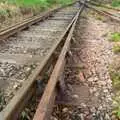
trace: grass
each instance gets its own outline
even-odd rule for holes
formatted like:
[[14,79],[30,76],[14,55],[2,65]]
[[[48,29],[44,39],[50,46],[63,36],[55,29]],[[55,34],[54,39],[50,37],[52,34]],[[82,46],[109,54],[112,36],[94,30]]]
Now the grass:
[[120,0],[112,0],[111,6],[116,7],[120,7]]
[[63,4],[61,5],[66,4],[68,4],[72,2],[72,0],[2,0],[3,3],[14,5],[20,7],[26,7],[33,8],[37,7],[38,9],[38,7],[43,9],[51,6],[55,4]]
[[115,42],[120,42],[120,33],[116,32],[114,33],[112,33],[111,36],[110,41]]
[[52,6],[59,5],[65,5],[70,3],[74,0],[0,0],[0,22],[2,22],[6,19],[11,17],[15,17],[17,14],[17,16],[20,15],[25,15],[30,13],[30,14],[32,13],[34,15],[40,12],[52,7]]

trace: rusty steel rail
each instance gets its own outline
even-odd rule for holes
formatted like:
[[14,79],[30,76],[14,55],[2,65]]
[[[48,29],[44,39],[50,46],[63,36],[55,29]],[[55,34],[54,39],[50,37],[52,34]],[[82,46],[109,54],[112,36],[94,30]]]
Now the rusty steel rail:
[[89,6],[88,7],[90,8],[102,15],[105,16],[106,16],[112,19],[113,20],[118,21],[116,22],[120,22],[120,18],[114,14],[111,13],[104,10],[100,10],[96,8]]
[[[64,39],[65,37],[68,33],[73,24],[75,24],[74,22],[76,21],[76,17],[74,17],[71,22],[67,27],[65,31],[60,37],[58,40],[54,45],[52,49],[51,49],[49,53],[45,58],[43,62],[39,65],[37,67],[31,74],[28,78],[23,84],[21,88],[20,88],[16,94],[8,104],[3,110],[4,111],[0,112],[0,120],[17,120],[17,119],[19,115],[26,105],[28,101],[31,97],[32,96],[34,95],[36,87],[36,81],[39,76],[43,76],[44,73],[46,69],[50,66],[53,61],[55,54],[55,52],[61,43],[64,43]],[[78,16],[78,13],[77,14]]]
[[91,9],[104,16],[106,16],[112,19],[113,20],[118,21],[116,22],[120,22],[120,18],[114,14],[108,12],[104,10],[101,10],[88,4],[89,3],[84,3],[80,1],[81,4],[85,4],[86,7]]
[[[61,6],[63,7],[55,8],[53,9],[48,12],[45,12],[42,16],[40,15],[34,16],[25,20],[24,20],[21,22],[9,27],[5,29],[0,31],[0,40],[3,40],[11,36],[12,35],[13,35],[18,32],[28,27],[29,27],[34,24],[37,23],[46,19],[54,13],[61,9],[65,7],[66,6]],[[76,3],[76,1],[74,2],[67,5],[68,6],[69,6]]]
[[56,8],[58,9],[54,9],[46,13],[42,16],[36,16],[31,19],[26,20],[23,22],[10,27],[4,30],[1,31],[3,32],[0,32],[0,40],[3,40],[11,36],[12,35],[13,35],[18,32],[34,24],[43,20],[47,18],[53,13],[60,9],[61,8]]
[[74,22],[72,25],[72,26],[66,39],[66,41],[60,54],[55,66],[53,71],[51,75],[45,90],[43,95],[38,106],[36,113],[33,119],[34,120],[48,120],[50,116],[50,114],[52,111],[53,106],[54,104],[55,98],[57,94],[56,85],[58,81],[60,82],[59,80],[62,75],[64,71],[64,67],[66,62],[66,55],[69,50],[72,36],[76,23],[80,14],[83,10],[84,9],[84,5],[83,4],[75,17]]

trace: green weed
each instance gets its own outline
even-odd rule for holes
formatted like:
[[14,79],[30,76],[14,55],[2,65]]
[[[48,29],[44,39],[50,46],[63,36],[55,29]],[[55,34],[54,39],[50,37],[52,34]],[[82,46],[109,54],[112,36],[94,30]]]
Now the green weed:
[[114,33],[112,33],[111,36],[110,41],[117,42],[119,42],[120,40],[120,33],[116,32]]

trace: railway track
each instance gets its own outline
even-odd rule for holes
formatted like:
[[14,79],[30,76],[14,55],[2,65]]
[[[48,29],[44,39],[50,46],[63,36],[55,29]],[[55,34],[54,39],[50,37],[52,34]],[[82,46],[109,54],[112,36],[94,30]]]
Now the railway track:
[[[115,22],[120,22],[120,17],[117,15],[111,12],[109,12],[105,10],[100,9],[96,7],[94,6],[96,5],[90,4],[88,1],[86,4],[85,2],[86,7],[87,7],[93,10],[94,11],[95,11],[100,14],[111,19],[112,20],[117,21]],[[81,4],[84,4],[82,1],[81,0]]]
[[0,96],[2,100],[2,106],[0,106],[0,120],[16,120],[19,118],[20,114],[25,107],[28,102],[31,98],[31,97],[35,95],[36,91],[41,92],[38,89],[39,86],[42,89],[41,87],[44,82],[44,77],[47,72],[48,77],[43,90],[39,101],[37,110],[33,119],[36,120],[45,120],[49,119],[55,100],[57,94],[57,90],[56,85],[58,84],[61,90],[65,91],[65,85],[63,79],[63,73],[66,62],[66,56],[70,54],[69,51],[72,36],[77,20],[79,16],[83,10],[85,5],[86,7],[91,8],[95,11],[101,14],[109,17],[119,22],[120,22],[119,18],[113,14],[105,11],[102,11],[86,3],[84,4],[81,1],[81,6],[76,2],[66,7],[55,9],[49,12],[42,16],[36,16],[35,18],[31,18],[23,23],[18,24],[0,32],[0,38],[1,42],[0,47],[0,82],[1,80],[0,87]]
[[109,10],[120,11],[120,9],[109,6],[102,4],[100,4],[94,1],[90,1],[87,3],[90,3],[92,5],[98,6],[109,9]]
[[80,14],[84,10],[84,5],[79,6],[79,2],[76,2],[66,7],[55,9],[46,14],[42,17],[38,16],[32,19],[28,20],[23,23],[17,25],[3,31],[1,31],[0,36],[1,43],[0,46],[0,92],[2,101],[0,111],[1,109],[0,116],[0,120],[17,120],[20,114],[26,105],[28,101],[35,94],[38,84],[41,85],[42,78],[44,78],[44,74],[52,67],[53,72],[50,76],[46,87],[42,97],[36,113],[33,120],[40,120],[47,119],[48,115],[51,111],[55,96],[56,96],[55,92],[56,85],[60,76],[60,75],[64,68],[66,55],[69,49],[73,31],[75,27],[77,20]]

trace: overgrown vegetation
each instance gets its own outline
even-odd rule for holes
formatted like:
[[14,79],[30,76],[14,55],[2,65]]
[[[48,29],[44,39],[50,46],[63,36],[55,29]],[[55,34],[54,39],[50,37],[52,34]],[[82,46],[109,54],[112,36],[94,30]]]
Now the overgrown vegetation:
[[111,5],[114,7],[120,7],[120,0],[113,0]]
[[72,2],[72,0],[3,0],[1,1],[0,2],[2,4],[3,6],[3,4],[7,6],[12,5],[10,6],[15,6],[21,8],[26,8],[37,9],[40,10],[38,9],[43,10],[47,8],[50,7],[55,4],[63,4],[61,5],[66,4],[68,4]]

